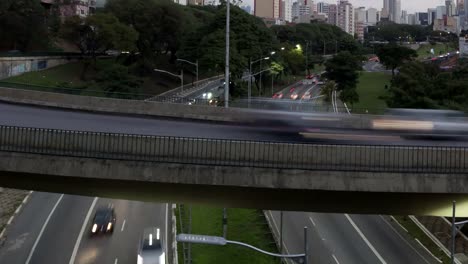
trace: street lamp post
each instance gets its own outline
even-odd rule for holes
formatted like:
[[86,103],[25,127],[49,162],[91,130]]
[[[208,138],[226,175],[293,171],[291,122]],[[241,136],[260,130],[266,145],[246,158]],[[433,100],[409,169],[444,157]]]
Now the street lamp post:
[[181,59],[177,59],[177,61],[185,62],[192,65],[196,66],[196,81],[198,87],[199,76],[199,72],[198,61],[198,59],[195,63],[187,60]]
[[229,54],[230,34],[230,0],[227,0],[226,3],[226,49],[225,70],[225,92],[224,90],[225,96],[225,107],[228,108],[229,106],[229,76],[229,58],[230,58]]
[[[278,254],[266,251],[251,245],[242,242],[229,240],[223,237],[211,236],[200,235],[190,234],[181,234],[177,235],[176,240],[177,242],[202,244],[213,245],[224,246],[228,244],[233,244],[249,248],[258,252],[274,257],[282,258],[286,258],[295,260],[299,263],[304,264],[308,264],[308,253],[307,246],[308,248],[307,237],[307,227],[304,227],[304,253],[300,254]],[[302,263],[297,261],[302,259]]]
[[252,78],[254,75],[252,73],[252,65],[263,60],[268,60],[271,58],[267,57],[263,57],[265,58],[261,58],[255,61],[251,61],[251,58],[250,61],[249,74],[248,91],[248,101],[250,105],[251,99],[251,94]]
[[180,75],[174,74],[170,72],[163,70],[158,69],[154,69],[155,72],[159,72],[168,74],[172,76],[177,77],[181,79],[181,92],[183,92],[183,87],[184,83],[183,78],[183,69],[181,69],[181,73]]

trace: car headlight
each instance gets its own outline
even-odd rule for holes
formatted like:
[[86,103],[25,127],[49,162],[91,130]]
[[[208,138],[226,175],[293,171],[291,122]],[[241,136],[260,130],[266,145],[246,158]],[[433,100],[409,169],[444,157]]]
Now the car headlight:
[[97,226],[98,228],[97,224],[94,224],[92,228],[92,233],[95,233],[97,230]]
[[108,231],[112,228],[112,224],[110,221],[107,226],[107,231]]

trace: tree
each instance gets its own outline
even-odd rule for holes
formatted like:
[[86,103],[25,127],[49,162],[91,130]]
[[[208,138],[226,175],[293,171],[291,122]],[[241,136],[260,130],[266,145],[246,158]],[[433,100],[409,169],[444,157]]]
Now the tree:
[[358,80],[358,71],[362,69],[362,67],[360,64],[360,58],[351,54],[352,53],[345,51],[347,52],[341,52],[333,58],[329,60],[325,63],[327,73],[326,74],[327,78],[336,82],[337,86],[337,91],[340,91],[339,98],[344,102],[348,102],[352,104],[359,101],[359,97],[356,91],[356,88]]
[[468,81],[468,63],[461,62],[452,72],[442,72],[437,65],[421,63],[422,62],[410,62],[401,67],[400,72],[393,80],[391,86],[385,99],[389,107],[408,108],[418,108],[427,109],[447,108],[468,111],[468,87],[466,84]]
[[382,63],[388,68],[392,69],[392,76],[395,76],[395,69],[402,65],[406,62],[411,60],[417,57],[417,52],[409,48],[408,48],[394,44],[389,44],[391,45],[386,45],[382,47],[377,51],[377,55]]
[[94,59],[97,54],[113,49],[128,51],[135,51],[135,42],[139,34],[134,29],[119,22],[117,18],[111,14],[100,14],[89,16],[84,19],[77,16],[74,16],[67,19],[61,29],[61,36],[65,39],[73,43],[84,54],[91,55]]
[[332,99],[332,94],[336,86],[336,83],[333,81],[328,81],[325,86],[321,89],[321,95],[323,95],[323,100],[326,102],[330,103]]
[[45,11],[38,0],[0,0],[0,49],[11,49],[24,51],[28,51],[36,49],[43,49],[47,47],[48,43],[48,39],[46,25],[44,22],[44,17]]

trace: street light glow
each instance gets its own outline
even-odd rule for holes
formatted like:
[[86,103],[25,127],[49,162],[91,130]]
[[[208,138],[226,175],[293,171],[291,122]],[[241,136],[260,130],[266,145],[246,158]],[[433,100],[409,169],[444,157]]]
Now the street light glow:
[[272,50],[271,55],[275,55],[276,53],[277,52],[273,51]]
[[301,45],[299,44],[297,44],[296,47],[297,49],[301,49]]
[[264,60],[269,60],[271,58],[269,57],[265,57]]
[[285,47],[281,47],[281,50],[285,50]]

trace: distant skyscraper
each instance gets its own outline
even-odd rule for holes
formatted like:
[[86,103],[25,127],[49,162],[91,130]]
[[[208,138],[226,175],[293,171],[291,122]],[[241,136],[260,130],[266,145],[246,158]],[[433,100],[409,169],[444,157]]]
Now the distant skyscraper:
[[444,6],[437,6],[436,9],[436,19],[443,19],[443,18],[446,14],[446,7]]
[[354,9],[351,3],[350,3],[346,0],[340,0],[338,6],[338,24],[337,24],[341,29],[349,34],[354,36],[355,31],[354,14]]
[[377,17],[377,9],[373,8],[369,8],[366,12],[366,21],[368,25],[374,25],[378,22]]
[[454,8],[455,7],[453,1],[454,0],[446,0],[445,3],[446,10],[446,14],[449,18],[450,17],[455,15]]
[[429,8],[428,11],[428,23],[429,25],[433,24],[433,23],[437,16],[436,13],[437,15],[437,9],[433,8]]
[[292,22],[292,0],[282,0],[281,9],[281,18],[286,21],[288,22]]
[[401,17],[401,1],[399,0],[383,0],[383,7],[381,16],[384,18],[388,18],[389,20],[394,22],[396,23],[400,23]]
[[415,25],[416,23],[416,14],[408,14],[408,24],[411,25]]
[[403,24],[408,24],[408,16],[407,11],[403,10],[401,16],[401,18],[400,23]]
[[329,5],[328,3],[320,2],[317,5],[317,12],[320,13],[328,14],[329,10]]
[[330,4],[328,8],[328,23],[334,25],[338,25],[338,6],[335,4]]
[[275,19],[280,18],[280,0],[254,0],[254,15],[258,17],[265,18]]
[[365,7],[359,7],[357,8],[356,8],[354,12],[355,12],[355,22],[360,22],[364,23],[367,22],[366,16],[366,12]]

